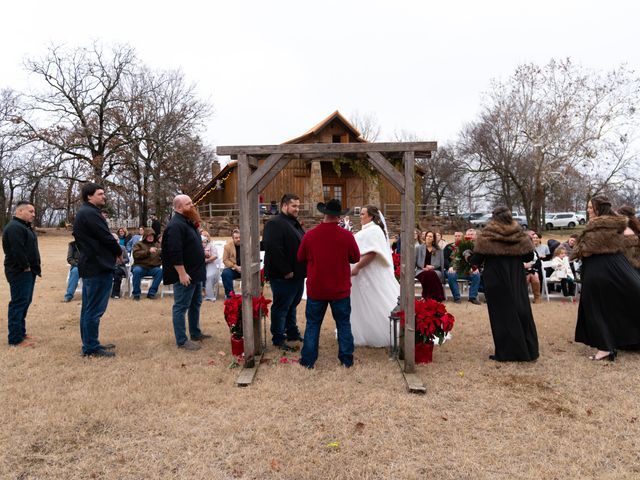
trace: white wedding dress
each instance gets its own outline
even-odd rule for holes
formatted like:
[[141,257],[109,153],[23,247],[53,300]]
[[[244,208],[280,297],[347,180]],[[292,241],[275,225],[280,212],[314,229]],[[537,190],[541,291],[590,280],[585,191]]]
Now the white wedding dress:
[[376,253],[375,259],[359,271],[358,275],[351,277],[352,284],[351,293],[351,324],[355,345],[362,346],[383,347],[389,345],[389,315],[397,303],[400,289],[399,284],[394,275],[391,251],[387,238],[380,227],[372,222],[368,222],[355,236],[361,255],[372,252]]

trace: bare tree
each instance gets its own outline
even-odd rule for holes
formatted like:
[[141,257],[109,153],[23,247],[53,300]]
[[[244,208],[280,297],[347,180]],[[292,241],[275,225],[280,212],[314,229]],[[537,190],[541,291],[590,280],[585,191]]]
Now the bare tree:
[[381,130],[378,120],[375,114],[371,113],[360,113],[359,111],[355,111],[351,116],[349,120],[352,125],[359,131],[364,139],[369,142],[376,142],[380,136]]

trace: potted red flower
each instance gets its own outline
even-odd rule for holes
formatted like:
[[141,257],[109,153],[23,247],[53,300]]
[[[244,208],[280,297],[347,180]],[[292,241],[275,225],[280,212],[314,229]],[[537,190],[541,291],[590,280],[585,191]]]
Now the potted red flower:
[[[415,301],[415,356],[416,363],[431,363],[434,343],[436,339],[439,345],[443,344],[448,333],[452,330],[455,320],[454,316],[448,313],[444,304],[432,299],[420,299]],[[404,311],[400,311],[400,326],[404,330],[405,322]]]
[[[224,314],[225,320],[230,329],[231,337],[231,344],[232,354],[237,357],[242,356],[244,352],[243,335],[242,308],[242,295],[231,293],[231,297],[224,302]],[[256,321],[261,315],[268,316],[268,306],[272,301],[267,299],[262,295],[252,298],[253,308],[253,317]]]

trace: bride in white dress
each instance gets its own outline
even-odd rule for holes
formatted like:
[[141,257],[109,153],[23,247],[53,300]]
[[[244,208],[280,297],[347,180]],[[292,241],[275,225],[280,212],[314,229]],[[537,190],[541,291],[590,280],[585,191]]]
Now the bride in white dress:
[[352,265],[351,312],[351,326],[355,345],[363,346],[382,347],[389,345],[389,318],[390,313],[397,303],[400,289],[399,284],[394,275],[392,255],[383,218],[377,207],[371,205],[361,208],[360,218],[363,229],[354,235],[361,254],[361,260],[356,264]]

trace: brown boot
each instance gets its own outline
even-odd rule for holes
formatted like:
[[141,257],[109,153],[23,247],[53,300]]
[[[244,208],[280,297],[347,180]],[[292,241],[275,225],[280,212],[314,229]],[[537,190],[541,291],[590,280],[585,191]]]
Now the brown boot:
[[541,299],[540,284],[539,282],[534,283],[532,281],[531,286],[533,294],[533,303],[536,304],[541,303]]

